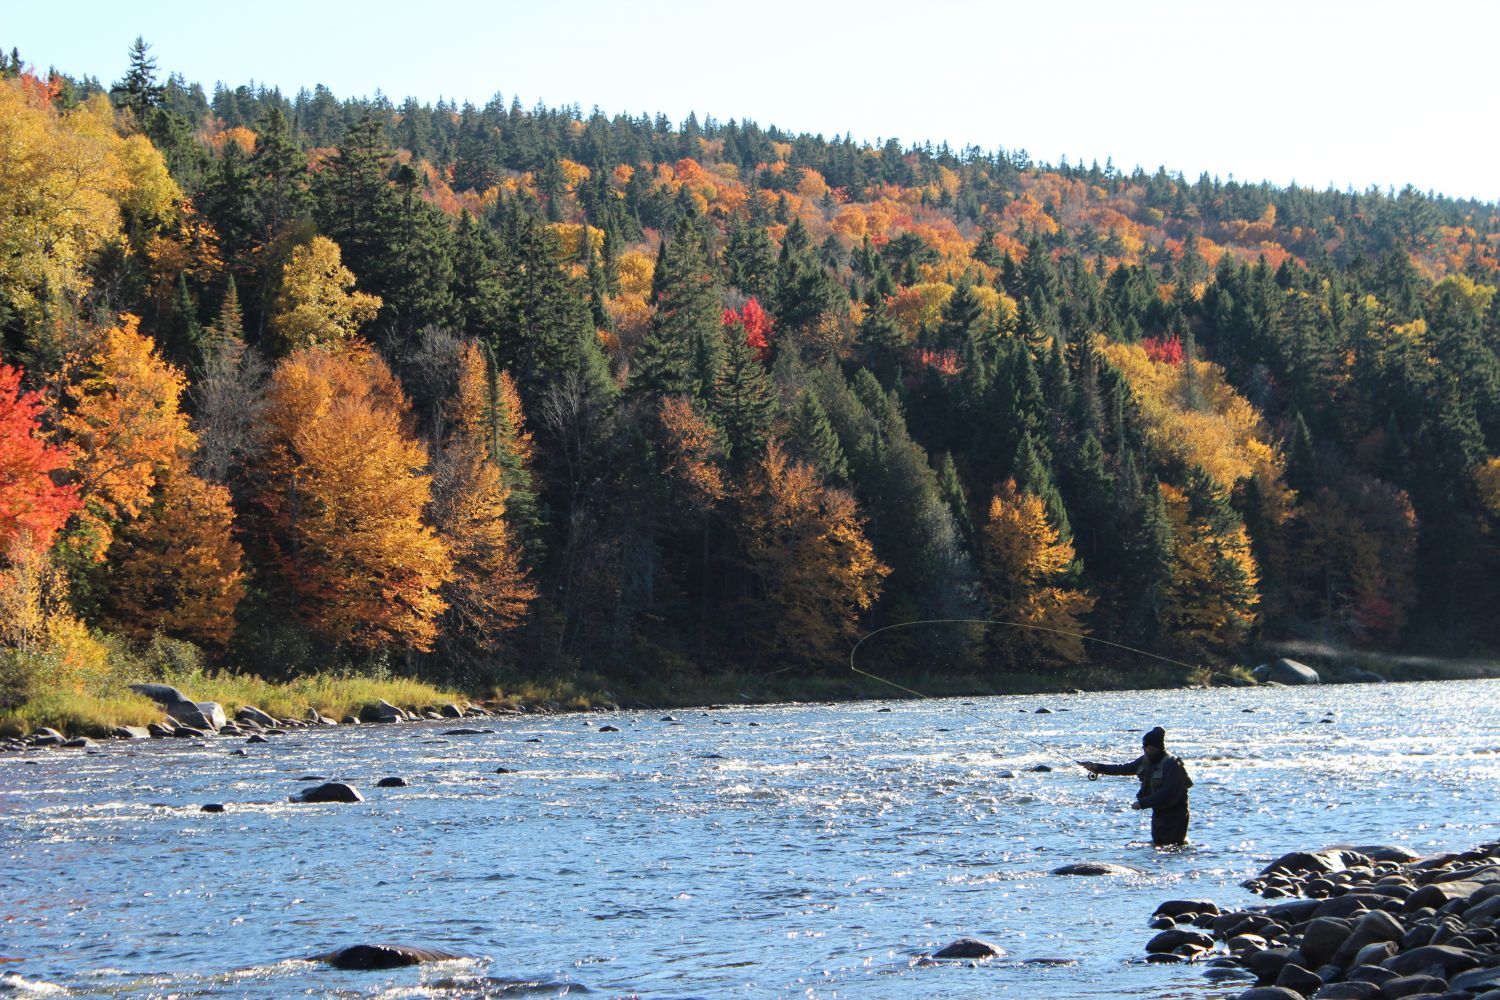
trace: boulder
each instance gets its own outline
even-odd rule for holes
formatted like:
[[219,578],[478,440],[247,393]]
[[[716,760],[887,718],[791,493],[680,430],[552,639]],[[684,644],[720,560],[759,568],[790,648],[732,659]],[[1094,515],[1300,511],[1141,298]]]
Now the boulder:
[[1406,898],[1402,905],[1403,910],[1409,913],[1422,908],[1441,909],[1454,899],[1467,900],[1483,887],[1483,883],[1464,881],[1434,882],[1422,887]]
[[250,744],[261,743],[259,744],[269,743],[270,741],[267,737],[258,733],[253,733],[247,738],[246,742]]
[[62,748],[91,748],[97,746],[94,741],[86,737],[79,737],[67,740],[58,745]]
[[1285,988],[1305,997],[1309,996],[1322,987],[1323,981],[1319,975],[1297,964],[1289,963],[1283,967],[1273,985]]
[[1385,678],[1377,673],[1361,668],[1354,668],[1346,672],[1343,679],[1350,683],[1385,683]]
[[360,719],[355,715],[351,714],[346,716],[339,722],[343,725],[356,725],[360,724]]
[[377,787],[385,788],[398,787],[408,787],[409,783],[406,779],[398,776],[381,778],[377,783]]
[[1390,908],[1399,908],[1401,901],[1385,895],[1355,891],[1323,900],[1313,914],[1314,918],[1331,917],[1357,917],[1370,910]]
[[1234,1000],[1306,1000],[1302,994],[1284,987],[1269,986],[1267,987],[1256,987],[1236,995]]
[[1315,1000],[1377,1000],[1380,996],[1380,987],[1376,984],[1364,982],[1341,982],[1327,985],[1311,996]]
[[129,685],[130,690],[137,692],[165,708],[170,708],[174,705],[192,704],[191,699],[187,698],[181,691],[170,685],[147,683]]
[[166,706],[168,717],[184,726],[209,733],[217,732],[227,721],[224,711],[218,703],[212,702],[196,703],[189,701]]
[[154,722],[149,724],[147,728],[149,736],[154,739],[167,738],[171,737],[174,733],[173,729]]
[[1214,937],[1200,931],[1177,928],[1163,930],[1152,938],[1145,947],[1148,953],[1174,952],[1183,945],[1191,945],[1199,949],[1213,948]]
[[1449,988],[1453,990],[1467,990],[1471,992],[1489,991],[1500,989],[1500,967],[1482,967],[1457,974],[1450,979]]
[[146,739],[150,737],[150,732],[146,727],[128,726],[122,725],[113,727],[110,732],[111,737],[119,739]]
[[1371,983],[1377,986],[1393,979],[1398,978],[1397,974],[1378,965],[1370,964],[1357,964],[1345,974],[1345,980]]
[[1220,915],[1220,909],[1217,904],[1210,900],[1170,900],[1158,905],[1152,916],[1166,916],[1175,918],[1188,914],[1200,915],[1209,914],[1216,916]]
[[275,719],[263,711],[253,706],[243,706],[236,713],[236,720],[252,722],[264,728],[274,727],[278,724]]
[[331,952],[311,957],[309,961],[324,962],[336,968],[347,970],[375,970],[396,968],[430,962],[460,959],[464,956],[433,949],[416,948],[398,945],[374,945],[362,944],[339,949]]
[[1400,950],[1396,942],[1383,941],[1372,943],[1361,948],[1357,951],[1349,963],[1351,967],[1356,968],[1363,966],[1377,967],[1383,962],[1397,954]]
[[1255,667],[1251,674],[1259,681],[1286,685],[1300,685],[1317,684],[1321,682],[1321,677],[1315,669],[1297,661],[1283,658]]
[[1416,948],[1393,956],[1382,962],[1381,966],[1401,976],[1408,976],[1438,968],[1446,978],[1480,965],[1479,957],[1471,952],[1443,945],[1429,945]]
[[383,700],[378,700],[375,704],[366,706],[360,711],[359,715],[362,722],[385,723],[395,723],[404,721],[405,716],[402,710]]
[[935,952],[930,956],[935,959],[986,959],[1005,955],[1004,949],[983,940],[972,938],[960,938]]
[[200,807],[200,812],[207,813],[225,813],[226,807],[220,803],[207,803]]
[[439,711],[442,717],[451,719],[462,718],[465,716],[465,712],[456,705],[451,703],[441,706]]
[[1314,967],[1320,966],[1328,963],[1352,934],[1352,928],[1348,921],[1329,917],[1320,917],[1309,922],[1303,930],[1302,950]]
[[1335,848],[1312,852],[1292,852],[1276,859],[1259,873],[1263,876],[1275,873],[1306,874],[1325,874],[1343,871],[1352,867],[1367,867],[1371,858],[1358,852],[1345,849]]
[[1066,876],[1127,876],[1140,874],[1140,870],[1127,866],[1109,863],[1095,862],[1070,863],[1052,870],[1051,874]]
[[312,725],[332,726],[337,725],[337,720],[325,716],[315,708],[310,706],[306,710],[302,719]]
[[[289,801],[300,803],[355,803],[364,801],[362,796],[353,786],[340,782],[330,782],[305,789],[289,797]],[[372,968],[384,966],[368,966]]]
[[489,729],[460,728],[445,731],[440,735],[447,736],[454,736],[475,735],[494,734],[495,730]]
[[1428,975],[1413,975],[1395,978],[1381,985],[1381,1000],[1398,1000],[1402,998],[1424,994],[1438,994],[1446,992],[1448,984],[1445,979]]
[[1244,963],[1256,976],[1259,983],[1269,985],[1275,982],[1283,967],[1299,958],[1301,953],[1289,948],[1268,948],[1257,953],[1244,955]]

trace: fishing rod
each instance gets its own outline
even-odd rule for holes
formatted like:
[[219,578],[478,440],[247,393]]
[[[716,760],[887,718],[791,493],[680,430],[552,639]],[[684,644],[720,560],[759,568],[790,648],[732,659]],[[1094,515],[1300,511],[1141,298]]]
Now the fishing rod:
[[[920,625],[941,624],[961,624],[994,625],[1024,629],[1077,638],[1081,640],[1095,642],[1191,669],[1196,669],[1196,665],[1113,641],[1066,630],[1003,620],[959,618],[946,618],[909,621],[886,626],[868,633],[858,640],[851,650],[849,661],[851,671],[924,700],[936,700],[931,696],[861,669],[855,665],[855,653],[866,641],[887,631]],[[1064,757],[1074,764],[1084,768],[1090,781],[1098,780],[1099,774],[1084,767],[1083,762],[1012,727],[990,720],[980,719],[987,723],[995,723],[1013,736],[1018,736],[1049,754]],[[976,713],[964,712],[972,717],[979,719]]]

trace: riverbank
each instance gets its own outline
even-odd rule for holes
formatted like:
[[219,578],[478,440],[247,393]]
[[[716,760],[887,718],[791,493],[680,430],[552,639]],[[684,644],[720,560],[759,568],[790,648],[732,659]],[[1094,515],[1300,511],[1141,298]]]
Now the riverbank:
[[1287,854],[1267,866],[1244,886],[1277,903],[1224,913],[1211,900],[1171,900],[1158,907],[1151,926],[1159,931],[1146,946],[1150,962],[1203,962],[1210,979],[1251,978],[1257,984],[1235,1000],[1386,1000],[1417,995],[1469,1000],[1500,1000],[1500,843],[1489,843],[1469,851],[1419,858],[1404,846],[1336,847]]
[[[254,675],[190,671],[153,676],[150,680],[179,686],[192,700],[221,703],[230,717],[243,706],[253,706],[277,718],[300,719],[312,708],[320,715],[340,720],[382,701],[418,715],[436,705],[466,703],[524,712],[586,711],[600,708],[677,709],[718,704],[812,703],[922,697],[940,698],[1054,694],[1083,691],[1122,691],[1257,685],[1250,669],[1238,666],[1217,669],[1150,664],[1126,667],[1089,665],[991,675],[926,671],[838,671],[794,670],[701,672],[688,668],[610,677],[592,673],[524,678],[479,690],[463,691],[410,678],[316,674],[281,682],[268,681]],[[164,709],[117,680],[100,692],[44,691],[0,715],[0,738],[16,738],[47,727],[70,737],[103,737],[122,726],[143,727],[166,720]],[[1379,680],[1402,681],[1481,679],[1497,675],[1497,665],[1489,662],[1367,656],[1355,658],[1311,658],[1325,683]],[[1370,673],[1370,666],[1384,667],[1384,673]]]

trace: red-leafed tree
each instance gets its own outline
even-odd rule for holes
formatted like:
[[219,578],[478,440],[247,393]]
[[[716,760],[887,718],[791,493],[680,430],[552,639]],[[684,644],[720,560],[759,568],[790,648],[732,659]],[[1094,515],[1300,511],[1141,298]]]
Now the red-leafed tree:
[[55,534],[80,505],[74,485],[58,486],[51,477],[52,473],[68,466],[69,456],[66,451],[47,442],[40,433],[39,416],[45,405],[38,394],[20,390],[21,373],[18,369],[0,364],[0,553],[9,551],[14,541],[23,534],[28,535],[34,545],[42,549],[49,547]]
[[1183,345],[1180,338],[1175,335],[1169,338],[1146,338],[1140,342],[1150,360],[1157,363],[1165,363],[1175,366],[1179,366],[1183,363],[1184,353]]
[[772,332],[772,320],[753,296],[745,304],[740,311],[725,309],[721,317],[723,325],[727,327],[738,325],[743,327],[748,345],[754,350],[758,361],[766,361],[770,354],[770,336]]

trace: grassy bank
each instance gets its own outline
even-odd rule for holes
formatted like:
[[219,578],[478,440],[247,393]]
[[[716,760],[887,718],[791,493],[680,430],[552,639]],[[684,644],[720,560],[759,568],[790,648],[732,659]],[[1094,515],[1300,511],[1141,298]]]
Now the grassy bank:
[[[277,718],[301,719],[311,706],[327,717],[341,718],[381,699],[406,710],[464,700],[462,695],[410,679],[380,679],[315,675],[276,684],[251,675],[204,674],[189,678],[167,677],[159,680],[173,685],[193,700],[219,702],[231,718],[238,709],[251,704]],[[54,691],[37,693],[18,706],[0,714],[0,736],[24,735],[46,725],[70,736],[101,736],[120,725],[143,726],[166,719],[163,709],[148,699],[124,689],[101,692]]]

